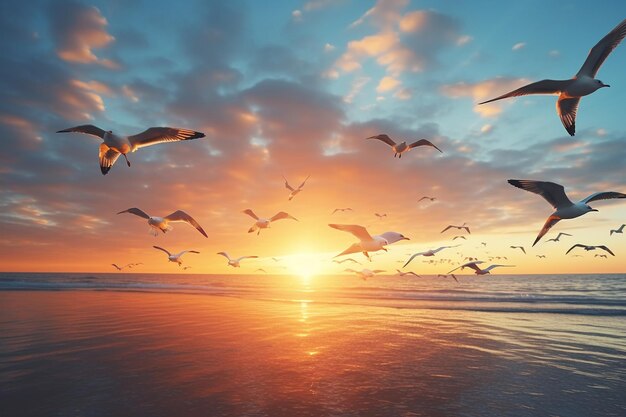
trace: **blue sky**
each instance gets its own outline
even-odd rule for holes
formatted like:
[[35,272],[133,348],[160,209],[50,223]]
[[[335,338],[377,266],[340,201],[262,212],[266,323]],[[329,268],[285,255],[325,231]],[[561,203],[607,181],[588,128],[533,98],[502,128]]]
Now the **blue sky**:
[[[255,205],[272,212],[288,208],[311,220],[298,232],[306,242],[295,249],[282,243],[280,234],[267,239],[266,256],[302,251],[323,253],[341,250],[342,243],[329,247],[338,232],[322,229],[330,221],[370,224],[373,211],[387,210],[394,215],[381,227],[419,235],[415,249],[440,242],[439,230],[449,222],[469,221],[479,231],[506,246],[506,235],[529,244],[551,210],[539,197],[508,187],[507,178],[530,178],[560,182],[578,198],[599,190],[625,191],[624,168],[626,153],[621,100],[626,94],[626,52],[623,44],[610,55],[597,77],[611,86],[581,100],[575,138],[568,137],[555,111],[555,96],[523,97],[477,108],[476,103],[538,79],[567,79],[577,72],[591,47],[626,16],[626,3],[615,1],[593,6],[583,1],[542,2],[364,1],[330,0],[264,2],[250,1],[142,1],[39,1],[28,2],[6,1],[1,4],[0,131],[6,145],[0,156],[1,248],[6,269],[27,269],[34,255],[45,260],[37,267],[59,270],[65,266],[58,259],[61,249],[76,248],[85,258],[76,268],[95,268],[122,251],[141,256],[147,237],[112,214],[132,206],[168,211],[184,206],[212,228],[212,242],[190,242],[210,253],[241,244],[247,252],[259,250],[257,241],[238,242],[234,228],[247,229],[247,218],[227,215]],[[206,132],[207,140],[144,149],[131,157],[132,168],[118,164],[103,178],[97,166],[97,142],[84,136],[55,134],[56,130],[87,123],[131,135],[151,126],[181,126]],[[600,203],[600,215],[570,222],[569,227],[582,227],[593,243],[626,220],[623,203]],[[384,132],[395,138],[429,138],[444,150],[443,156],[418,148],[398,162],[381,143],[364,142],[365,137]],[[311,200],[285,205],[281,174],[299,181],[311,173]],[[415,199],[426,193],[439,193],[441,202],[416,226],[414,213],[425,214],[424,208],[415,206]],[[332,206],[361,205],[354,217],[328,219]],[[624,262],[614,258],[610,264],[593,264],[589,270],[623,270]],[[167,236],[173,246],[187,245],[191,235]],[[208,259],[203,267],[205,272],[222,272]],[[626,253],[625,243],[614,240],[613,245]],[[555,231],[567,231],[564,221]]]

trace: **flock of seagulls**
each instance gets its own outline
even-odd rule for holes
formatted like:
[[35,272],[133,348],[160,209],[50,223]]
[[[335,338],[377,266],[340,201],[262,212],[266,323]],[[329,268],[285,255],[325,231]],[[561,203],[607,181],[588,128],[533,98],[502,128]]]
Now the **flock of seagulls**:
[[[595,78],[598,71],[608,56],[626,36],[626,18],[595,45],[591,50],[582,66],[573,78],[565,80],[544,80],[532,83],[477,104],[481,105],[508,98],[539,94],[557,94],[557,112],[565,129],[571,136],[575,136],[575,122],[580,99],[608,85]],[[124,136],[87,124],[60,130],[56,133],[81,133],[102,139],[99,146],[99,163],[102,175],[106,175],[121,155],[130,168],[128,154],[148,146],[169,142],[182,142],[206,137],[204,133],[184,128],[164,127],[151,127],[136,135]],[[536,245],[549,230],[562,220],[578,218],[590,212],[598,212],[588,204],[601,200],[626,198],[626,194],[614,191],[603,191],[592,194],[578,202],[573,202],[566,196],[563,185],[546,181],[511,179],[507,182],[517,188],[540,195],[554,208],[531,246]],[[388,246],[409,238],[398,232],[388,231],[378,235],[371,235],[364,226],[353,224],[328,224],[331,228],[352,234],[357,240],[334,258],[361,252],[371,262],[371,253],[388,250]],[[172,223],[182,222],[190,225],[207,239],[208,235],[194,218],[180,209],[164,217],[151,216],[139,208],[133,207],[116,214],[129,213],[147,220],[151,233],[156,236],[172,231]],[[410,143],[406,141],[396,142],[386,134],[378,134],[364,139],[381,141],[390,147],[397,158],[414,148],[426,146],[444,152],[429,139],[420,139]],[[466,257],[469,261],[438,277],[458,280],[453,272],[470,268],[477,275],[488,275],[494,268],[511,267],[515,265],[493,264],[483,269],[484,261],[471,257]],[[248,232],[260,234],[261,230],[269,228],[273,222],[286,219],[299,220],[283,210],[268,218],[258,217],[251,208],[241,212],[255,219]],[[439,252],[461,245],[448,245],[412,254],[402,267],[406,267],[417,257],[433,257]],[[167,254],[168,260],[182,266],[182,256],[188,253],[199,254],[197,250],[184,250],[175,254],[159,246],[152,247]],[[226,258],[228,266],[239,268],[243,260],[257,258],[256,254],[232,258],[226,251],[216,253]],[[365,280],[385,271],[378,269],[344,269]],[[587,251],[601,250],[611,255],[616,256],[606,245],[596,245],[574,244],[565,254],[579,247]],[[285,189],[289,191],[288,202],[301,192],[310,176],[306,177],[298,187],[292,187],[283,175]],[[471,234],[470,227],[465,222],[461,225],[447,225],[440,233],[453,229]],[[331,214],[353,212],[352,207],[334,208]],[[119,271],[136,266],[142,263],[130,263],[122,266],[110,264]],[[610,236],[623,233],[626,223],[610,231]],[[396,270],[398,275],[420,277],[416,272]],[[361,263],[351,257],[332,261],[339,264],[346,262]],[[567,233],[561,232],[555,237],[546,241],[559,242],[562,236],[572,237]],[[417,201],[436,201],[436,197],[424,196]],[[380,221],[387,217],[387,213],[374,213]],[[526,255],[525,247],[512,245],[510,249],[518,249]],[[460,234],[451,238],[467,240],[466,235]],[[257,268],[257,272],[267,272],[261,268]],[[608,257],[605,253],[595,257]],[[500,256],[489,259],[506,259]],[[535,255],[544,259],[546,255]],[[483,247],[487,246],[486,242],[481,242]],[[271,258],[278,263],[278,258]]]

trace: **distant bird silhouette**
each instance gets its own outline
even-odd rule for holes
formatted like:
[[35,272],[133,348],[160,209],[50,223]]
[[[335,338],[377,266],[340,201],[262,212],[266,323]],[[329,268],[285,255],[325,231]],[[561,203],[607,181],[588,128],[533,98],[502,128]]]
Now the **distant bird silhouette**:
[[467,227],[465,222],[463,225],[459,226],[453,225],[449,225],[443,229],[440,233],[443,233],[448,230],[452,228],[455,228],[460,230],[464,229],[469,233],[467,234],[471,234],[470,230],[468,226]]
[[623,231],[626,226],[626,224],[622,224],[618,229],[610,230],[610,235],[613,235],[614,233],[623,234]]
[[417,201],[420,202],[424,200],[431,200],[429,201],[433,202],[437,199],[436,198],[427,196],[424,196],[422,197]]
[[459,282],[455,274],[448,273],[450,274],[438,274],[438,277],[446,278],[450,276],[452,278],[458,283],[460,283]]
[[575,136],[575,121],[579,103],[581,97],[588,95],[603,87],[610,87],[595,77],[602,64],[611,52],[616,48],[626,35],[626,19],[620,23],[608,34],[599,41],[590,51],[583,65],[573,78],[566,80],[552,80],[548,79],[532,83],[492,99],[479,103],[483,104],[506,98],[535,94],[558,94],[557,107],[557,112],[566,130],[571,136]]
[[334,209],[331,215],[336,213],[336,212],[353,211],[353,209],[348,207],[346,208],[338,208]]
[[374,213],[374,215],[380,219],[387,217],[387,214],[385,213]]
[[354,273],[364,281],[368,278],[374,277],[377,273],[384,272],[386,271],[377,269],[373,270],[365,269],[360,270],[362,271],[357,271],[353,269],[345,269],[346,272],[352,272]]
[[206,137],[204,133],[186,129],[166,127],[152,127],[139,134],[130,136],[120,136],[115,134],[111,131],[105,131],[93,125],[88,124],[57,131],[57,133],[67,133],[71,132],[82,133],[98,137],[103,140],[99,148],[99,160],[102,175],[106,175],[112,167],[121,154],[126,160],[128,166],[131,167],[127,157],[128,152],[134,152],[140,148],[160,143],[189,140]]
[[433,256],[442,250],[450,248],[458,247],[460,245],[457,245],[453,246],[442,246],[436,249],[433,249],[413,254],[409,259],[403,266],[403,268],[407,266],[415,257],[419,256],[423,256],[428,257]]
[[257,231],[257,235],[261,234],[260,233],[261,229],[265,229],[269,228],[271,223],[283,219],[291,219],[297,221],[299,221],[294,217],[285,212],[280,212],[268,219],[258,217],[251,209],[247,209],[241,212],[246,214],[256,220],[252,227],[249,228],[248,233],[253,233],[251,232]]
[[376,139],[381,141],[385,143],[391,147],[394,152],[394,157],[399,156],[397,157],[401,158],[403,153],[408,152],[410,149],[421,146],[430,146],[436,149],[440,152],[442,152],[438,147],[428,140],[424,139],[417,140],[417,141],[407,145],[406,141],[399,143],[394,142],[388,135],[384,134],[378,134],[380,135],[372,136],[365,139]]
[[512,179],[507,181],[512,185],[518,188],[540,195],[550,204],[556,209],[548,218],[532,246],[534,246],[556,223],[563,219],[573,219],[592,211],[599,211],[590,207],[588,203],[598,200],[626,198],[626,194],[611,191],[607,192],[598,192],[590,195],[576,204],[570,201],[566,194],[562,185],[551,182],[538,181],[532,180],[518,180]]
[[283,176],[284,181],[285,179],[285,186],[290,192],[289,197],[288,195],[288,200],[291,201],[295,196],[296,195],[301,192],[306,182],[310,177],[310,174],[298,187],[294,189],[294,188],[290,186],[286,178]]
[[522,246],[510,246],[511,249],[520,249],[525,255],[526,253],[525,248]]
[[461,239],[467,240],[465,236],[461,235],[458,235],[454,237],[453,236],[452,240],[455,240],[460,238]]
[[586,251],[592,251],[598,249],[604,250],[613,256],[615,256],[615,255],[607,246],[603,245],[599,245],[595,246],[589,245],[579,244],[575,244],[565,253],[567,254],[574,249],[578,247],[582,248]]
[[410,275],[421,278],[421,276],[412,271],[410,271],[404,272],[398,269],[396,269],[397,272],[399,276],[403,276]]
[[357,261],[352,258],[345,258],[347,259],[337,260],[333,260],[333,262],[340,264],[344,263],[345,262],[352,262],[361,265],[361,263]]
[[491,265],[483,270],[477,265],[485,262],[481,261],[473,261],[464,264],[448,272],[449,274],[460,268],[461,269],[470,268],[474,270],[476,275],[481,275],[490,274],[491,270],[497,267],[513,267],[516,265],[501,265],[497,264],[495,265]]
[[557,237],[556,238],[545,240],[547,241],[551,241],[558,242],[562,236],[569,236],[571,237],[572,235],[567,233],[561,232],[557,235]]
[[607,255],[601,254],[595,254],[594,257],[608,258],[607,257]]
[[546,256],[544,255],[536,255],[537,258],[546,258]]

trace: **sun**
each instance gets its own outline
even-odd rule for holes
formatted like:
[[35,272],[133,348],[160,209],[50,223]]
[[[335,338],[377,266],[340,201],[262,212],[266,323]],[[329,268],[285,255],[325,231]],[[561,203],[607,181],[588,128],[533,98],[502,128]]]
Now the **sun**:
[[301,253],[287,256],[284,259],[289,272],[293,275],[299,277],[304,285],[310,285],[314,276],[319,274],[322,268],[323,262],[322,256],[318,254],[308,253]]

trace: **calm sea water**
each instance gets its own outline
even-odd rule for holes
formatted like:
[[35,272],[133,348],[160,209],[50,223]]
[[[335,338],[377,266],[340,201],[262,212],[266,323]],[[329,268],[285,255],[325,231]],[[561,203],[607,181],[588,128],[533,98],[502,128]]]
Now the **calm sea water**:
[[29,274],[0,273],[0,415],[15,417],[46,416],[325,416],[494,416],[626,417],[626,275],[496,275],[484,277],[459,276],[460,283],[435,277],[414,278],[379,276],[364,281],[352,276],[303,277],[258,275],[237,276],[128,274]]
[[283,275],[246,275],[141,274],[36,273],[0,273],[0,290],[68,290],[135,291],[203,294],[288,302],[298,302],[304,299],[308,302],[423,309],[435,309],[504,312],[547,313],[611,316],[626,316],[626,274],[570,275],[492,275],[485,277],[459,276],[459,284],[448,278],[425,276],[421,278],[382,275],[364,280],[350,276],[321,276],[306,278]]

